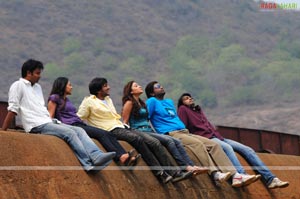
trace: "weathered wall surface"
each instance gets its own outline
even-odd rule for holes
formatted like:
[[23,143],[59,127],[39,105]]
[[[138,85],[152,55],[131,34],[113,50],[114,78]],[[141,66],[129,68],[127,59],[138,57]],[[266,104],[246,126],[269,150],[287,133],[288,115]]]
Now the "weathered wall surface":
[[[27,134],[18,132],[6,132],[0,131],[0,199],[29,199],[33,198],[54,199],[82,199],[127,198],[158,198],[162,199],[167,198],[202,198],[233,199],[244,198],[251,199],[276,198],[280,199],[285,198],[291,198],[296,199],[300,198],[300,191],[299,187],[300,183],[300,156],[264,154],[258,154],[261,158],[272,170],[279,177],[290,182],[290,186],[284,189],[269,190],[259,181],[243,188],[232,188],[228,183],[224,183],[221,187],[215,187],[208,175],[204,174],[175,184],[170,183],[166,185],[159,182],[150,170],[143,170],[148,168],[144,162],[140,161],[137,167],[133,170],[120,170],[114,162],[109,167],[95,175],[91,175],[82,170],[78,161],[71,150],[65,142],[57,138],[51,136]],[[126,149],[130,149],[132,147],[125,142],[121,142]],[[243,165],[248,166],[248,164],[240,157]],[[248,173],[254,173],[250,169]]]

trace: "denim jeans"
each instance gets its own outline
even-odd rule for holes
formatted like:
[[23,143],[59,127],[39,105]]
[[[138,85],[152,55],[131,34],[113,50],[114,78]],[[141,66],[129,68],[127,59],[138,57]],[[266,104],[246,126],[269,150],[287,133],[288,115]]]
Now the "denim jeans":
[[242,166],[236,156],[234,151],[238,152],[239,154],[243,156],[248,163],[252,166],[254,166],[256,171],[262,175],[263,180],[267,185],[271,183],[271,181],[276,177],[272,173],[261,160],[257,155],[253,149],[247,146],[233,140],[228,139],[224,139],[223,141],[217,138],[212,138],[212,140],[218,142],[222,147],[228,157],[236,168],[239,173],[245,173],[245,172]]
[[183,146],[180,140],[179,140],[168,135],[164,135],[152,132],[144,132],[151,136],[159,140],[163,146],[164,145],[167,148],[169,152],[176,161],[177,162],[179,166],[194,166],[194,164],[193,162],[188,155]]
[[126,154],[126,152],[125,150],[120,144],[115,136],[107,131],[106,131],[102,129],[91,126],[81,123],[74,123],[73,126],[77,126],[82,128],[85,130],[89,137],[93,138],[99,141],[105,149],[109,152],[116,152],[116,155],[114,159],[115,161],[119,161],[120,157],[124,154]]
[[178,167],[173,165],[166,152],[164,147],[161,143],[159,139],[157,139],[149,134],[148,133],[144,133],[140,131],[136,130],[132,130],[132,131],[141,136],[148,147],[155,156],[158,161],[159,161],[160,165],[164,166],[167,169],[165,169],[169,174],[173,176],[178,170],[179,169]]
[[62,139],[66,142],[67,142],[74,152],[78,159],[85,169],[90,169],[96,159],[103,153],[98,147],[91,139],[82,128],[68,125],[62,123],[58,124],[54,123],[47,123],[36,127],[31,130],[31,133],[39,133],[47,135],[51,135],[56,136]]

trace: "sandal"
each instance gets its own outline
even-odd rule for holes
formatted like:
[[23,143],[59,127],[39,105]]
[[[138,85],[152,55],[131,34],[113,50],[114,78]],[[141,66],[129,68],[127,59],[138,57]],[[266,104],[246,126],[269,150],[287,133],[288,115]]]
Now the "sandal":
[[134,156],[134,160],[132,160],[131,165],[132,166],[136,166],[140,158],[141,158],[141,154],[136,154],[138,155]]
[[124,163],[125,166],[135,166],[138,162],[139,158],[140,160],[141,154],[134,155],[136,151],[137,150],[133,149],[127,152],[129,156],[128,157]]
[[193,170],[193,175],[195,176],[201,174],[207,173],[209,170],[207,167],[200,167],[196,166],[196,169]]

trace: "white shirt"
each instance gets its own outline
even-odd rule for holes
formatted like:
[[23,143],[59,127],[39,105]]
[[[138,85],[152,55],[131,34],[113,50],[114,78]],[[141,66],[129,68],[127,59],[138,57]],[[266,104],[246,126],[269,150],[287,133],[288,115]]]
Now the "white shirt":
[[20,77],[19,81],[14,82],[9,89],[8,110],[13,112],[20,116],[23,127],[26,132],[30,132],[32,128],[39,126],[46,123],[52,122],[48,111],[45,106],[45,103],[41,87],[40,85],[36,83],[32,86],[30,81]]

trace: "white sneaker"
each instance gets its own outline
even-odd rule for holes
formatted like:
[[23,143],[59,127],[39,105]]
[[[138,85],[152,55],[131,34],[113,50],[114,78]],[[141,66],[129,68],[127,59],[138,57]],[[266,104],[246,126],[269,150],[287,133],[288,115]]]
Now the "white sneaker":
[[239,187],[248,185],[253,182],[253,180],[257,177],[254,175],[242,174],[236,173],[233,177],[232,182],[232,186],[235,187]]
[[221,182],[221,183],[228,180],[230,178],[231,174],[230,172],[223,173],[218,171],[214,174],[214,177],[213,177],[216,182]]
[[261,176],[262,175],[258,174],[256,175],[255,176],[255,177],[252,182],[252,183],[255,182],[261,178]]
[[272,180],[272,181],[268,186],[269,189],[279,188],[283,188],[289,186],[289,182],[286,182],[282,181],[276,177]]

